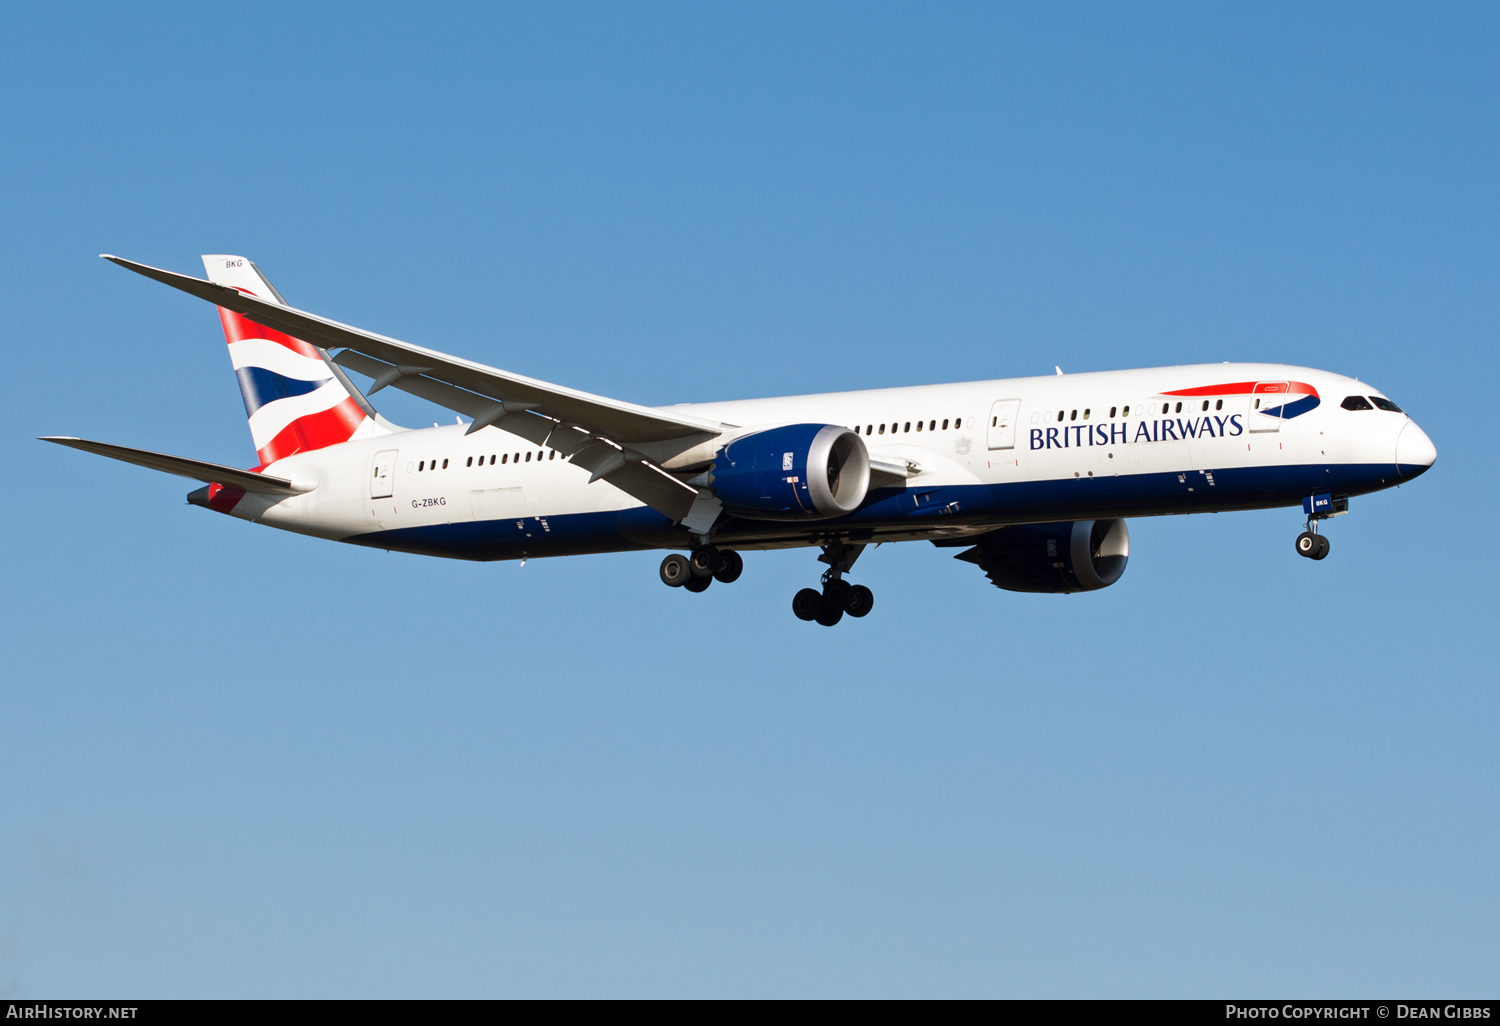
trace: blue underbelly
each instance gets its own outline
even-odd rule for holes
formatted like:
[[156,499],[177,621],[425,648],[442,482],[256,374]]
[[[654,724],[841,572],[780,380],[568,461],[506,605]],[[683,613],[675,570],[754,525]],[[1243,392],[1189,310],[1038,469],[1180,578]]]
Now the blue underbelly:
[[[834,533],[870,538],[877,532],[920,532],[929,528],[995,525],[1299,506],[1304,496],[1326,492],[1341,498],[1379,490],[1412,478],[1426,469],[1385,464],[1313,464],[1309,465],[1073,478],[1046,481],[903,488],[872,492],[864,507],[844,518],[810,521],[762,521],[725,515],[714,528],[715,541],[726,546],[810,542]],[[622,510],[436,524],[368,533],[344,539],[353,544],[443,557],[487,561],[687,546],[692,542],[688,532],[648,506]]]

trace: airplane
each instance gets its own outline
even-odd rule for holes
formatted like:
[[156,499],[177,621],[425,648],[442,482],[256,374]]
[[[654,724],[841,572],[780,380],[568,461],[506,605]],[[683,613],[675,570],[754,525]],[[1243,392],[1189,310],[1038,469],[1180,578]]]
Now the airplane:
[[[793,547],[820,548],[821,588],[802,588],[792,599],[796,617],[828,626],[873,610],[873,592],[844,579],[867,546],[922,539],[978,566],[1001,590],[1075,594],[1116,584],[1129,558],[1127,518],[1302,506],[1305,521],[1294,547],[1302,557],[1322,561],[1331,549],[1320,523],[1348,512],[1350,498],[1409,482],[1433,466],[1437,450],[1419,426],[1381,391],[1344,375],[1291,365],[1227,363],[1043,376],[810,395],[646,407],[570,389],[386,337],[290,307],[250,259],[205,254],[206,280],[103,254],[103,258],[217,306],[260,463],[249,470],[66,436],[41,439],[202,482],[187,501],[255,524],[390,551],[484,561],[654,549],[669,550],[658,571],[664,584],[696,593],[741,576],[744,552]],[[454,425],[405,430],[376,413],[370,398],[391,386],[455,412]],[[350,373],[372,381],[361,390]]]

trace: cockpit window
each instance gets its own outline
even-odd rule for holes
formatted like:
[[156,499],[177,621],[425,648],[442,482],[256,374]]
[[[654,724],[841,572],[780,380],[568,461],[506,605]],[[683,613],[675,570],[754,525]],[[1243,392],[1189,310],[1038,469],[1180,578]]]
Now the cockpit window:
[[1347,397],[1342,401],[1341,406],[1343,409],[1353,411],[1366,411],[1374,409],[1364,397],[1357,395],[1352,395]]
[[1378,409],[1389,412],[1402,413],[1402,409],[1389,400],[1381,397],[1371,396],[1370,399]]

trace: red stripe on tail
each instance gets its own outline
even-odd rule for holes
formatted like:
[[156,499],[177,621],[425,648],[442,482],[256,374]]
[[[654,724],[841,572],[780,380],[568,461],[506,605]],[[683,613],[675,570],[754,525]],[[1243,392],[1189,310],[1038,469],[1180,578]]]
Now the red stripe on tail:
[[226,486],[216,483],[211,483],[209,487],[209,508],[222,513],[230,513],[245,495],[245,490],[236,486]]
[[301,417],[289,424],[258,452],[262,468],[298,452],[314,450],[348,441],[367,417],[351,397],[328,409]]
[[265,339],[279,344],[301,355],[321,361],[321,357],[316,348],[305,342],[260,324],[238,313],[218,307],[227,342],[231,343],[251,339]]

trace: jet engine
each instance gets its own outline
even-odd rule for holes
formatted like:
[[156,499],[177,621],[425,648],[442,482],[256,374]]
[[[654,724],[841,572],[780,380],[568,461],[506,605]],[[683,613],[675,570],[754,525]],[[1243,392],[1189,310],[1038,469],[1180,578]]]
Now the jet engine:
[[826,519],[851,513],[863,503],[870,483],[870,461],[863,439],[843,426],[799,423],[765,430],[738,438],[716,453],[708,481],[721,503],[731,512],[751,519]]
[[976,546],[954,557],[977,564],[998,588],[1019,592],[1068,593],[1102,589],[1120,580],[1128,560],[1129,536],[1124,519],[1092,520],[1006,527],[983,537]]

